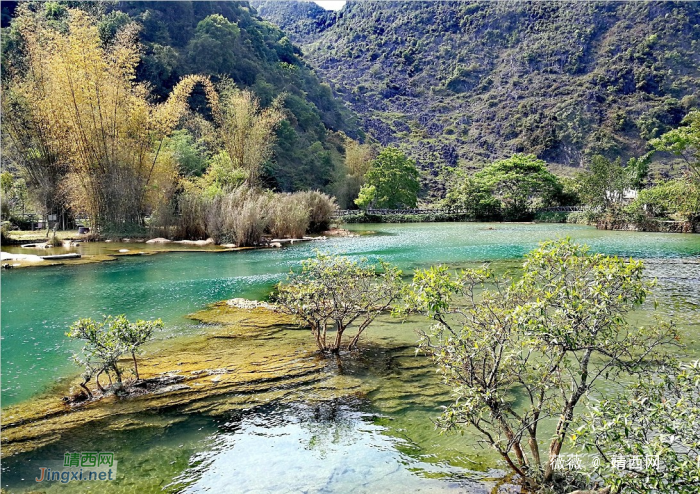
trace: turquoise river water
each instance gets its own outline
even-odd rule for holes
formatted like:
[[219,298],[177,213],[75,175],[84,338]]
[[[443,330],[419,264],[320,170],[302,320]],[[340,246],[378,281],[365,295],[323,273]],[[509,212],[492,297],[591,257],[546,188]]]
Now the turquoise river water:
[[[3,459],[2,486],[9,492],[277,492],[386,492],[425,491],[489,492],[502,475],[497,463],[462,438],[439,436],[430,421],[449,398],[427,363],[414,367],[416,331],[394,320],[384,320],[368,331],[376,346],[346,371],[371,384],[362,396],[340,396],[321,401],[277,402],[227,414],[186,413],[176,409],[138,418],[144,426],[136,430],[82,428],[41,449]],[[104,263],[9,270],[2,273],[2,407],[17,404],[50,391],[78,374],[70,356],[78,346],[64,337],[68,326],[78,318],[124,313],[130,318],[162,318],[166,326],[152,348],[165,348],[179,337],[199,334],[208,330],[185,316],[212,303],[233,297],[264,298],[273,286],[318,249],[353,256],[380,257],[408,271],[438,263],[461,266],[490,262],[498,269],[516,269],[523,255],[544,240],[569,236],[599,252],[646,260],[647,276],[658,279],[656,312],[650,305],[634,317],[649,321],[653,315],[677,320],[685,337],[687,358],[700,358],[700,235],[685,235],[603,231],[575,225],[450,223],[446,224],[358,225],[352,229],[374,233],[273,249],[232,252],[183,252],[127,257]],[[62,459],[64,451],[113,451],[120,461],[118,480],[97,485],[45,483],[38,487],[36,462]],[[114,244],[94,244],[80,247],[92,253],[122,247]],[[391,343],[394,353],[382,351],[382,345]]]

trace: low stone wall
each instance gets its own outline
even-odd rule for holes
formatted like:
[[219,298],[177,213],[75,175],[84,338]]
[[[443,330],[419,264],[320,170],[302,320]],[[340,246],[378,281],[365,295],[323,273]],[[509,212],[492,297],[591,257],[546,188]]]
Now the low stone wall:
[[649,220],[638,223],[629,222],[624,220],[616,220],[606,219],[598,222],[595,226],[599,229],[605,230],[628,231],[651,232],[674,233],[700,233],[700,223],[692,223],[689,221],[671,221]]

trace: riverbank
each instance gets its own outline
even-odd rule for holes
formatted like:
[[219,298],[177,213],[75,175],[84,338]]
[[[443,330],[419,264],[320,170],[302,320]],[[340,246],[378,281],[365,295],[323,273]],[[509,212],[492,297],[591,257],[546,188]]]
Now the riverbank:
[[336,218],[343,223],[350,224],[381,223],[423,223],[446,222],[479,222],[472,215],[465,213],[454,213],[436,212],[425,214],[380,214],[360,213],[352,215],[348,215]]
[[631,222],[623,219],[607,218],[599,220],[596,224],[596,228],[602,230],[627,231],[664,233],[700,233],[700,222],[694,223],[687,221],[671,221],[652,219],[641,222]]
[[[226,252],[246,250],[251,248],[222,248],[217,250],[203,249],[199,250],[179,248],[175,246],[171,248],[162,248],[146,250],[139,249],[137,244],[121,244],[119,248],[109,249],[107,253],[97,254],[81,254],[77,257],[64,258],[56,257],[66,253],[65,248],[50,248],[45,252],[59,252],[52,256],[46,256],[4,251],[0,252],[0,257],[3,269],[58,266],[67,265],[76,266],[80,265],[115,261],[122,257],[139,256],[149,256],[163,253],[186,252]],[[73,252],[81,249],[72,249]]]
[[[307,236],[300,238],[269,239],[262,245],[250,247],[238,247],[233,244],[217,244],[211,239],[194,241],[190,240],[172,240],[164,238],[141,239],[123,238],[118,241],[107,240],[103,242],[85,241],[80,237],[62,235],[60,246],[54,247],[45,238],[37,240],[27,236],[20,239],[21,241],[14,245],[3,245],[3,250],[0,254],[1,264],[3,269],[68,265],[77,265],[113,261],[126,256],[139,256],[178,252],[203,252],[216,253],[233,252],[260,249],[279,248],[304,242],[324,241],[332,237],[352,238],[358,235],[344,229],[335,228],[324,232],[317,236]],[[99,245],[102,249],[94,249]]]

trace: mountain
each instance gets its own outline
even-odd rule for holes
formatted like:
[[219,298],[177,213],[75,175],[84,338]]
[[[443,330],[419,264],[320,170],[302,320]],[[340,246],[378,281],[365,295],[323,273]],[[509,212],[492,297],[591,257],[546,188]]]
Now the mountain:
[[307,2],[254,2],[261,16],[280,26],[301,49],[318,74],[360,114],[364,131],[382,143],[402,146],[433,178],[433,193],[442,194],[440,177],[446,166],[478,167],[485,162],[520,152],[532,153],[551,163],[554,169],[566,172],[566,167],[581,167],[594,153],[625,159],[645,153],[648,140],[677,125],[688,111],[698,107],[697,93],[700,82],[700,3],[690,2],[392,2],[350,1],[339,12],[327,12]]
[[354,138],[363,137],[356,119],[340,100],[336,98],[328,84],[322,83],[301,55],[301,50],[291,42],[280,29],[259,17],[256,11],[245,2],[227,2],[180,1],[176,2],[119,2],[115,13],[122,12],[143,25],[142,35],[145,51],[140,75],[154,85],[155,91],[165,94],[182,75],[193,73],[229,77],[240,87],[253,90],[265,106],[278,96],[283,94],[284,106],[290,117],[279,127],[274,162],[268,169],[267,177],[269,185],[284,191],[311,189],[331,190],[338,169],[342,167],[344,139],[336,132],[342,132]]

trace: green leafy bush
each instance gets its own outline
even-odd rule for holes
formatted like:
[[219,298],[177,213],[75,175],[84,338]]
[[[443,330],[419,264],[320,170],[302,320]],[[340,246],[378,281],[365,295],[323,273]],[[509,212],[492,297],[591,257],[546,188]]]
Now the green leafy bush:
[[[605,381],[612,383],[653,373],[647,362],[662,363],[670,360],[679,335],[672,324],[665,323],[633,329],[627,319],[631,311],[643,304],[654,284],[644,279],[642,262],[592,253],[585,247],[566,240],[545,242],[526,256],[521,277],[517,280],[497,275],[488,268],[462,270],[455,275],[444,265],[416,271],[407,300],[406,310],[423,312],[434,325],[422,334],[419,347],[433,358],[444,381],[452,390],[455,398],[436,422],[443,432],[468,427],[498,452],[509,468],[518,475],[528,489],[535,490],[556,485],[558,474],[553,467],[573,426],[578,407],[588,402],[592,392],[605,388]],[[557,423],[553,434],[543,434],[539,423],[550,418]],[[585,484],[585,478],[574,478],[574,482]]]
[[418,181],[419,173],[413,161],[408,159],[405,154],[395,148],[390,147],[383,149],[372,163],[370,170],[365,174],[365,183],[362,187],[358,198],[355,202],[362,210],[370,207],[382,209],[397,209],[403,207],[411,208],[415,207],[420,186]]
[[300,324],[309,326],[320,351],[325,353],[338,354],[340,350],[344,333],[351,328],[356,328],[356,333],[347,346],[348,351],[355,348],[361,335],[381,313],[389,309],[402,293],[401,270],[381,260],[375,265],[369,263],[365,260],[355,261],[347,257],[317,253],[316,257],[302,261],[302,273],[289,275],[288,281],[278,284],[275,299],[282,311],[295,317]]
[[536,209],[553,205],[562,192],[562,186],[556,177],[547,170],[545,162],[530,155],[517,154],[512,157],[489,165],[473,175],[458,174],[448,194],[445,204],[449,207],[470,211],[479,219],[502,219],[514,221],[531,219]]
[[639,220],[646,218],[664,218],[668,217],[692,221],[700,216],[700,183],[690,181],[686,178],[671,180],[644,190],[640,191],[637,198],[624,209],[625,213]]
[[119,359],[125,354],[130,354],[133,360],[136,379],[139,379],[138,368],[136,354],[140,352],[142,345],[151,339],[155,331],[162,328],[163,324],[160,319],[152,321],[139,320],[133,323],[129,322],[124,315],[117,316],[107,316],[100,323],[89,318],[76,321],[65,335],[86,342],[80,352],[73,355],[75,362],[84,368],[83,381],[80,385],[91,398],[92,394],[86,384],[94,377],[97,386],[101,391],[105,391],[99,380],[100,374],[114,375],[118,391],[122,386],[123,369],[119,366]]
[[591,451],[598,453],[603,457],[593,473],[598,475],[617,492],[654,492],[666,494],[696,494],[700,485],[700,370],[700,361],[670,365],[636,383],[618,396],[605,397],[598,402],[589,403],[588,412],[583,418],[583,424],[575,431],[575,442]]
[[569,214],[566,219],[567,223],[575,224],[588,225],[595,224],[597,220],[600,215],[600,213],[594,210],[590,209],[589,210],[573,212]]

